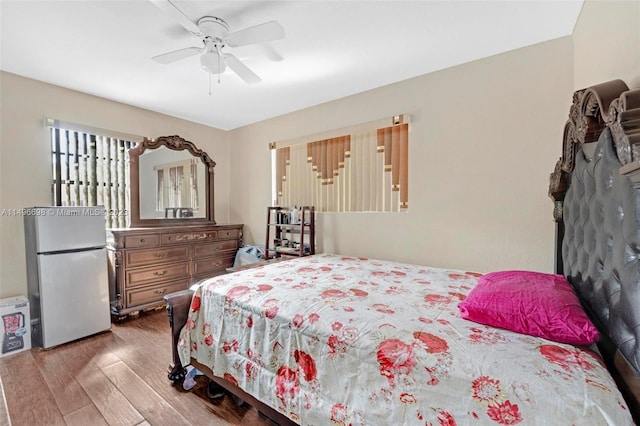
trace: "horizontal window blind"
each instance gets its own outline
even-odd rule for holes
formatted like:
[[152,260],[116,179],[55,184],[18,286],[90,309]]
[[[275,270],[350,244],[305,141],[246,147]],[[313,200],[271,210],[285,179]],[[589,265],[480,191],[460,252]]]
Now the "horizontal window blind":
[[275,176],[274,201],[276,205],[290,206],[299,205],[314,205],[317,211],[328,212],[393,212],[406,211],[408,207],[408,154],[409,126],[404,116],[395,116],[393,125],[380,127],[380,122],[345,130],[345,133],[319,139],[309,136],[305,142],[292,143],[288,146],[276,147],[284,143],[276,143],[274,157],[273,172]]

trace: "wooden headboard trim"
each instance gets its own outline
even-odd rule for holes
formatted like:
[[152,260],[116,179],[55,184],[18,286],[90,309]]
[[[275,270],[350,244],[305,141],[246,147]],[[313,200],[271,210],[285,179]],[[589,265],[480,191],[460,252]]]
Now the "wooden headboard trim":
[[640,168],[640,89],[630,90],[622,80],[613,80],[608,82],[596,85],[574,92],[569,114],[564,130],[562,156],[558,161],[550,178],[549,195],[556,205],[554,211],[554,218],[556,222],[562,221],[562,202],[569,185],[571,174],[574,168],[576,151],[583,145],[597,141],[603,129],[608,125],[611,130],[618,157],[623,166],[621,170],[623,174],[631,173]]
[[573,95],[573,102],[570,108],[569,117],[564,128],[562,155],[558,161],[550,178],[549,195],[556,205],[554,212],[554,218],[556,222],[562,221],[562,211],[561,206],[570,181],[570,177],[575,165],[575,156],[580,146],[589,143],[596,142],[605,126],[610,126],[621,163],[625,165],[632,161],[632,146],[638,144],[636,162],[640,157],[640,93],[640,89],[630,91],[627,85],[621,80],[614,80],[576,91]]

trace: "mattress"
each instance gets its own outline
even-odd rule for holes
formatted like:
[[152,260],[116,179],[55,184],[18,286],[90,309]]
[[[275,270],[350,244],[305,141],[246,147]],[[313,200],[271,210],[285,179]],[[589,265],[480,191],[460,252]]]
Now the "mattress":
[[480,274],[377,260],[322,254],[272,264],[205,280],[195,290],[187,323],[180,335],[178,349],[183,365],[188,365],[192,358],[301,425],[492,425],[499,424],[548,425],[633,425],[627,406],[594,348],[559,343],[475,323],[460,318],[458,305],[475,285]]

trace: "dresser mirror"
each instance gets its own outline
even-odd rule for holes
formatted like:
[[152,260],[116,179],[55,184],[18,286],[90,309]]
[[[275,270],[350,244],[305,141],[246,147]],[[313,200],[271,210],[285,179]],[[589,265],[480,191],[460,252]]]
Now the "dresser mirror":
[[129,151],[131,227],[168,226],[182,225],[215,224],[214,215],[214,169],[215,163],[207,154],[192,143],[178,136],[164,136],[152,140],[146,138],[137,146]]

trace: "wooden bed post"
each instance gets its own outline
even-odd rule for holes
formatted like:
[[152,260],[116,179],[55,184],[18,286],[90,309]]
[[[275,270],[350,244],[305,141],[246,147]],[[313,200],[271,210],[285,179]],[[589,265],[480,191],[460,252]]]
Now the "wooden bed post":
[[554,271],[556,274],[563,275],[564,271],[562,256],[562,243],[564,236],[564,221],[556,221],[555,238],[555,252]]
[[563,275],[564,271],[562,256],[562,243],[564,236],[563,210],[564,196],[568,187],[567,183],[567,174],[562,171],[563,160],[561,157],[556,164],[555,169],[550,178],[549,195],[554,200],[554,206],[553,217],[555,224],[555,241],[554,264],[554,273]]
[[168,377],[170,381],[177,382],[182,381],[186,374],[186,370],[182,365],[177,350],[177,345],[181,329],[186,324],[194,291],[190,289],[180,291],[163,296],[167,304],[167,312],[171,329],[172,359],[172,363],[169,367],[168,372]]

